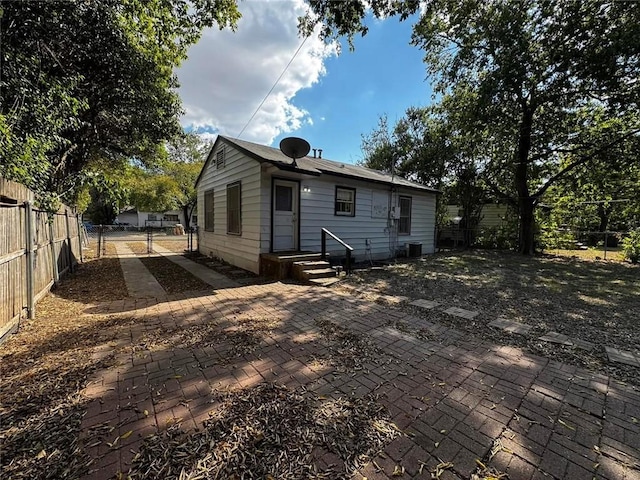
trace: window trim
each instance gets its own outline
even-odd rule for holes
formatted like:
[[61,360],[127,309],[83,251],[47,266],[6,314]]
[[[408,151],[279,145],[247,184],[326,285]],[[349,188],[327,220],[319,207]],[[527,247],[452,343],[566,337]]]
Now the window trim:
[[[227,213],[227,235],[242,236],[242,196],[241,181],[237,181],[226,185]],[[230,204],[229,199],[230,189],[235,188],[236,186],[238,189],[238,231],[236,232],[230,231],[230,218],[231,212],[229,208]]]
[[[209,189],[204,192],[204,230],[207,232],[215,232],[215,202],[214,189]],[[211,212],[207,212],[207,196],[210,195],[211,201]]]
[[[336,185],[334,195],[334,216],[349,217],[355,217],[356,211],[356,188],[340,186]],[[344,190],[353,192],[353,201],[352,203],[353,207],[351,212],[338,212],[338,190]],[[344,204],[346,202],[340,201]]]
[[[411,235],[412,217],[412,197],[405,195],[400,195],[398,198],[398,207],[400,215],[398,219],[398,235],[408,236]],[[401,207],[403,199],[409,201],[408,224],[408,231],[401,231],[402,208]]]
[[226,161],[225,149],[223,145],[216,153],[216,159],[215,161],[216,165],[216,169],[220,169],[225,167]]

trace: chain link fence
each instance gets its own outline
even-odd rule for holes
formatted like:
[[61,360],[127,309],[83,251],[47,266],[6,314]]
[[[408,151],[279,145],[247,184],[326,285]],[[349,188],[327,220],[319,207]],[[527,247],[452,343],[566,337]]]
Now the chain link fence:
[[139,227],[123,225],[96,225],[84,224],[89,249],[96,257],[111,256],[134,253],[139,254],[148,254],[169,251],[175,253],[191,252],[197,250],[197,227],[193,227],[188,230],[179,225],[160,227]]
[[[624,260],[622,245],[623,239],[630,233],[622,231],[585,231],[573,229],[540,230],[536,236],[536,247],[544,253],[598,260]],[[500,250],[512,250],[518,247],[518,232],[515,226],[504,225],[496,227],[468,229],[459,227],[455,225],[446,225],[436,228],[436,251],[470,248],[480,248]]]

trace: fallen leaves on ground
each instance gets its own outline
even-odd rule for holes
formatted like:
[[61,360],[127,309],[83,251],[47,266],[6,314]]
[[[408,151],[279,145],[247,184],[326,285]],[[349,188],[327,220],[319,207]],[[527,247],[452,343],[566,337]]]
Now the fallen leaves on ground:
[[163,257],[139,257],[140,260],[156,279],[168,294],[182,293],[192,291],[206,291],[211,292],[213,287],[199,279],[180,266]]
[[[640,368],[607,361],[604,345],[640,353],[640,337],[636,334],[640,320],[640,311],[637,307],[640,290],[638,266],[614,262],[598,262],[552,256],[528,257],[501,251],[468,251],[435,254],[415,260],[398,261],[382,267],[359,270],[345,280],[347,287],[353,287],[365,298],[377,295],[399,295],[438,301],[442,307],[426,310],[405,303],[399,307],[421,318],[505,345],[520,347],[534,354],[577,365],[637,385],[640,380]],[[552,330],[594,344],[592,351],[541,341],[537,338]],[[487,325],[498,317],[527,324],[534,327],[528,335],[515,335]],[[450,306],[479,311],[481,315],[469,320],[446,314],[443,310]],[[425,330],[411,333],[428,340],[433,340]]]
[[[211,418],[205,422],[203,430],[187,434],[178,425],[170,426],[165,433],[148,438],[135,458],[128,474],[132,479],[232,478],[325,479],[350,479],[353,473],[400,434],[390,421],[387,412],[371,397],[360,399],[321,399],[308,392],[302,393],[274,384],[261,384],[251,388],[226,394],[219,394],[215,400],[216,408],[210,411]],[[324,465],[316,461],[325,454],[329,454],[340,460],[340,464]]]
[[85,400],[80,393],[95,370],[112,365],[113,357],[108,355],[99,359],[94,358],[94,349],[99,344],[107,343],[129,319],[112,319],[101,315],[86,315],[85,310],[99,300],[122,298],[124,282],[117,259],[100,259],[80,265],[77,271],[64,277],[59,286],[36,306],[36,319],[23,320],[17,333],[10,336],[0,349],[0,396],[2,403],[0,410],[0,437],[2,441],[0,477],[16,479],[55,479],[78,478],[87,471],[92,460],[86,455],[78,438],[81,423],[85,410]]

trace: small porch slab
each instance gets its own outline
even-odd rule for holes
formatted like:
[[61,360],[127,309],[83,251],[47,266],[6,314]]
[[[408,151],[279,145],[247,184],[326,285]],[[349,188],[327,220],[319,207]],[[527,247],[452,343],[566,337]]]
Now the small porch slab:
[[260,275],[269,278],[277,280],[283,280],[292,278],[292,267],[294,262],[307,261],[319,261],[322,254],[308,251],[292,251],[288,252],[279,252],[260,254]]

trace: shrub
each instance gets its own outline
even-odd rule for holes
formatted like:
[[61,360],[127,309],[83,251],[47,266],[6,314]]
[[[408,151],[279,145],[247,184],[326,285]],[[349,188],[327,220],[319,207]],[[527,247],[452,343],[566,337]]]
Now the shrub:
[[517,242],[517,232],[509,225],[506,225],[498,227],[490,227],[481,230],[478,236],[475,240],[475,246],[479,246],[483,248],[504,250],[511,249],[515,249]]
[[540,233],[539,240],[539,244],[542,249],[571,249],[575,248],[576,238],[574,232],[569,230],[557,229],[552,229],[543,229]]
[[640,259],[640,228],[636,228],[635,230],[630,231],[628,235],[623,239],[622,243],[623,253],[625,258],[629,260],[633,263],[637,263]]

